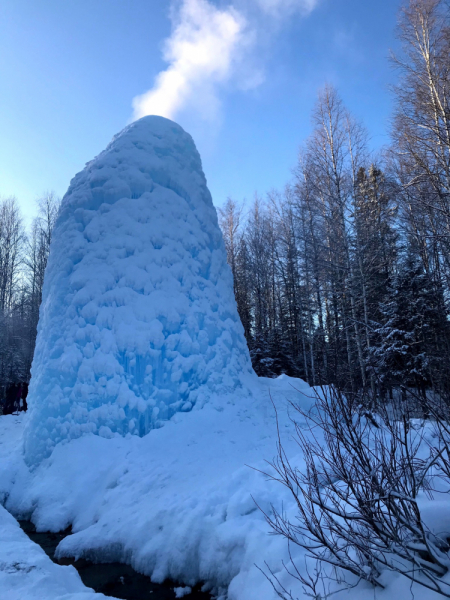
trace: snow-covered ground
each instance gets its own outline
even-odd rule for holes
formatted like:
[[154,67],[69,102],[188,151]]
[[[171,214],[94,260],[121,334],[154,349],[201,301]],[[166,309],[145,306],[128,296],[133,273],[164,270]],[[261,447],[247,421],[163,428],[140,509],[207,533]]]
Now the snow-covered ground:
[[[293,598],[307,599],[300,586],[286,576],[280,562],[287,559],[286,542],[279,537],[268,535],[269,528],[254,501],[264,510],[270,510],[271,502],[295,518],[295,505],[282,486],[268,481],[251,467],[266,469],[265,459],[271,460],[276,452],[276,421],[270,395],[278,409],[281,430],[288,454],[301,467],[302,462],[295,444],[290,437],[292,430],[286,408],[286,400],[295,400],[306,409],[312,403],[311,390],[304,382],[283,376],[275,380],[252,379],[253,396],[217,398],[197,411],[176,414],[163,428],[153,430],[143,438],[118,436],[108,439],[92,434],[58,445],[51,456],[32,472],[25,465],[22,450],[22,435],[27,415],[0,417],[0,500],[13,515],[30,517],[39,530],[59,531],[72,524],[75,533],[61,541],[57,555],[83,557],[99,561],[124,561],[159,582],[169,577],[189,585],[202,581],[230,600],[275,600],[275,593],[255,565],[264,566],[265,560],[293,593]],[[28,564],[39,563],[47,578],[55,577],[54,588],[46,587],[46,600],[61,598],[63,581],[73,581],[49,562],[8,517],[2,516],[8,525],[7,534],[1,533],[2,566],[11,544],[15,544],[14,562]],[[334,595],[335,600],[388,600],[412,597],[409,582],[391,574],[385,574],[386,590],[374,590],[363,582],[355,589]],[[9,567],[2,567],[2,590],[9,591],[0,598],[13,599],[18,579]],[[33,569],[21,579],[21,600],[35,598],[36,574]],[[437,595],[420,588],[414,588],[415,599],[437,600]],[[299,566],[305,564],[301,552],[294,550]],[[82,586],[71,569],[74,585]],[[77,587],[67,587],[67,593],[76,593]],[[436,507],[444,514],[446,505]]]
[[306,408],[311,403],[310,388],[302,381],[282,377],[277,380],[253,380],[254,393],[252,397],[216,398],[200,410],[177,414],[164,426],[141,438],[135,436],[106,438],[90,435],[58,445],[51,456],[31,473],[22,459],[21,436],[27,416],[0,417],[0,495],[8,510],[17,515],[30,516],[38,529],[58,531],[72,524],[75,533],[60,544],[58,554],[108,561],[125,561],[159,582],[169,577],[190,584],[203,581],[224,592],[230,585],[230,598],[255,598],[270,597],[270,589],[254,565],[274,556],[276,565],[283,554],[284,541],[267,535],[268,528],[252,497],[266,510],[272,501],[281,499],[282,489],[276,489],[251,467],[265,468],[264,459],[272,459],[276,451],[275,442],[276,428],[274,411],[268,389],[279,407],[282,429],[289,430],[285,400],[297,398]]

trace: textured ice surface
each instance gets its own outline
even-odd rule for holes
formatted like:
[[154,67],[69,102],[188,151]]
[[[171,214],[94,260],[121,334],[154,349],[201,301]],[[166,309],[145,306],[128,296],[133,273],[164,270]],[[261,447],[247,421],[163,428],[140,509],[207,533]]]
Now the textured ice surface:
[[26,459],[30,463],[36,463],[49,454],[59,441],[78,437],[88,431],[108,438],[117,433],[143,435],[178,412],[200,407],[214,394],[226,395],[242,388],[243,377],[253,372],[233,293],[232,279],[216,214],[202,169],[200,157],[190,136],[179,125],[160,117],[145,117],[126,128],[114,138],[110,145],[74,178],[63,200],[61,212],[55,228],[45,280],[29,397],[30,417],[25,438]]

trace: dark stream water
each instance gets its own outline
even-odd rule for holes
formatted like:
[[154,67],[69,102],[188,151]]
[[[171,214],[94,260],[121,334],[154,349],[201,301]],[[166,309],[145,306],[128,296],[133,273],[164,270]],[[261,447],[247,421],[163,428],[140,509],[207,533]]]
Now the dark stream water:
[[[73,565],[77,570],[84,584],[88,587],[107,596],[124,600],[172,600],[176,598],[173,588],[182,585],[171,581],[158,584],[151,582],[149,577],[136,572],[128,565],[117,563],[95,563],[82,559],[76,561],[69,558],[55,559],[55,550],[60,541],[71,533],[70,529],[59,533],[41,532],[36,532],[34,525],[29,521],[18,521],[23,530],[31,540],[41,546],[46,553],[54,562],[64,565]],[[187,600],[211,600],[211,594],[199,591],[201,586],[193,588],[192,593],[183,597]]]

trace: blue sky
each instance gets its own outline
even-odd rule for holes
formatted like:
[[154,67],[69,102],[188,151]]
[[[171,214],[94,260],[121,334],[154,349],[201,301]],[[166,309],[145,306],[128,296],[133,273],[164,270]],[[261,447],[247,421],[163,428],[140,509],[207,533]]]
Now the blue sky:
[[0,11],[0,196],[16,195],[28,219],[35,213],[35,199],[48,188],[63,196],[72,177],[110,141],[111,137],[137,116],[155,111],[175,119],[194,137],[202,157],[205,172],[215,204],[220,206],[227,196],[251,199],[254,193],[282,187],[289,179],[300,146],[311,131],[310,116],[318,88],[328,81],[337,87],[347,107],[367,125],[375,149],[387,142],[392,99],[387,86],[396,79],[388,61],[389,49],[397,47],[394,32],[400,1],[316,0],[133,0],[2,0]]

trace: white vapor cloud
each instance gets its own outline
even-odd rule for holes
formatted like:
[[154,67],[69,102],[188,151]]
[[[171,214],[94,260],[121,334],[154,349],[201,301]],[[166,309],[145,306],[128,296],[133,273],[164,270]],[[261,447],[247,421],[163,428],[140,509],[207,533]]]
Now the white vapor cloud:
[[217,110],[216,86],[229,78],[233,71],[233,62],[245,42],[244,38],[245,22],[241,14],[232,7],[221,11],[206,0],[184,0],[180,10],[176,16],[172,36],[165,42],[164,59],[169,63],[169,67],[158,75],[154,87],[143,95],[134,98],[133,103],[135,119],[151,113],[171,118],[188,103],[193,100],[207,110],[205,117],[212,117]]
[[258,86],[264,79],[261,71],[252,65],[251,54],[257,44],[257,27],[263,22],[265,31],[272,26],[272,21],[279,21],[296,11],[305,14],[311,12],[319,0],[233,0],[234,3],[222,8],[215,5],[212,0],[179,0],[177,4],[172,3],[172,33],[164,43],[163,57],[169,66],[157,76],[153,87],[145,93],[133,99],[134,119],[153,114],[173,119],[183,110],[188,108],[198,113],[201,119],[212,122],[216,119],[220,106],[220,90],[233,81],[240,89],[247,90]]

